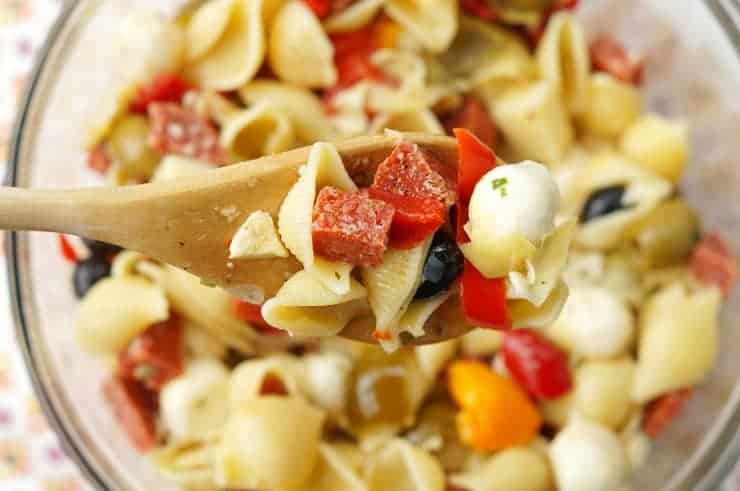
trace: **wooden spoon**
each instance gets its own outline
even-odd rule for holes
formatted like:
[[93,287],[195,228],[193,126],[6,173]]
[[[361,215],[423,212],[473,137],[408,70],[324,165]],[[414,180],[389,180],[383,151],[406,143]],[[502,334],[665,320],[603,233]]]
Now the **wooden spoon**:
[[[228,243],[244,220],[255,210],[264,210],[276,217],[283,199],[298,177],[298,168],[307,162],[310,146],[218,169],[197,176],[140,185],[69,190],[37,190],[0,187],[0,229],[45,231],[69,233],[113,244],[143,253],[152,258],[175,266],[232,291],[250,285],[260,286],[268,298],[274,295],[287,278],[301,268],[296,259],[229,260]],[[351,139],[335,143],[349,173],[359,185],[369,185],[377,165],[385,159],[398,142],[398,138],[390,136],[372,136]],[[453,169],[457,166],[457,148],[455,140],[449,137],[407,133],[404,138],[417,143]],[[470,328],[461,323],[455,323],[413,340],[412,344],[425,344],[458,336]],[[344,334],[354,339],[375,342],[371,337],[372,326],[357,327],[356,323]]]

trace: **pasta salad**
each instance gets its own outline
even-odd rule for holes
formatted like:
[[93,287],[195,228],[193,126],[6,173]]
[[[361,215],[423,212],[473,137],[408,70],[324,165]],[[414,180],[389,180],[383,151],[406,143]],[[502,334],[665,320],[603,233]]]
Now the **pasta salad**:
[[[685,122],[645,111],[640,93],[644,63],[609,36],[588,39],[570,1],[422,0],[207,0],[188,7],[177,20],[137,11],[121,22],[121,58],[128,60],[126,76],[101,104],[88,136],[88,167],[114,185],[170,180],[310,144],[311,152],[277,213],[254,211],[224,243],[231,261],[293,257],[300,266],[271,299],[252,289],[229,292],[141,254],[98,242],[59,236],[62,254],[75,264],[73,285],[80,302],[76,334],[83,349],[109,364],[110,376],[102,391],[132,444],[187,490],[324,491],[474,491],[621,490],[713,365],[718,351],[718,314],[734,280],[736,265],[729,247],[718,233],[706,233],[678,188],[689,154],[689,131]],[[346,168],[331,141],[385,131],[399,139],[392,152],[360,173]],[[459,162],[454,166],[404,137],[404,132],[451,134],[457,139]],[[469,332],[460,338],[414,348],[405,341],[446,325],[464,326]],[[361,344],[334,335],[351,325],[370,326],[379,345]],[[221,210],[226,221],[238,216]]]

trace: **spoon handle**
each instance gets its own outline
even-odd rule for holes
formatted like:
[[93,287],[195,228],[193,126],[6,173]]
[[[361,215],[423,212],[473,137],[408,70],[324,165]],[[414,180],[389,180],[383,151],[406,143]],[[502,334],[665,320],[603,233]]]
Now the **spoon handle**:
[[77,234],[81,231],[80,214],[85,208],[85,196],[90,194],[84,190],[65,191],[37,190],[9,187],[0,187],[0,229],[11,230],[26,230],[64,232]]

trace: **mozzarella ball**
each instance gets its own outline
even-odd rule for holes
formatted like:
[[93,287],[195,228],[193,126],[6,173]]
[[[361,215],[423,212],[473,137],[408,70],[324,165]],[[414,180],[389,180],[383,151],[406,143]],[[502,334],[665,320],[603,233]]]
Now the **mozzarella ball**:
[[547,168],[541,164],[529,160],[517,164],[501,165],[485,174],[475,187],[469,203],[469,225],[474,232],[491,236],[502,236],[517,233],[524,235],[531,242],[538,243],[554,229],[554,219],[559,206],[560,197],[557,185]]
[[634,338],[635,324],[632,314],[625,302],[608,289],[592,285],[573,286],[560,317],[549,331],[557,338],[558,343],[566,346],[577,354],[590,358],[603,358],[616,356],[625,352]]
[[160,394],[161,417],[164,425],[175,440],[199,439],[211,431],[218,428],[225,423],[228,410],[228,390],[229,374],[227,369],[220,361],[213,359],[202,359],[191,362],[187,367],[183,375],[165,385]]
[[552,441],[549,452],[559,491],[610,491],[618,489],[627,471],[627,461],[624,449],[617,435],[602,426],[575,418]]

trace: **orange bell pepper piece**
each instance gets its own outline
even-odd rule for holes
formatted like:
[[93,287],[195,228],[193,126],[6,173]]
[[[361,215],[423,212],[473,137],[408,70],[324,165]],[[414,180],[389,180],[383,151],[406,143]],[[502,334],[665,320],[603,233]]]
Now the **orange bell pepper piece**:
[[462,442],[479,451],[495,451],[514,446],[526,445],[537,436],[543,420],[535,405],[515,382],[506,377],[499,375],[486,365],[476,361],[458,360],[449,367],[449,389],[452,397],[461,408],[457,416],[457,429]]

